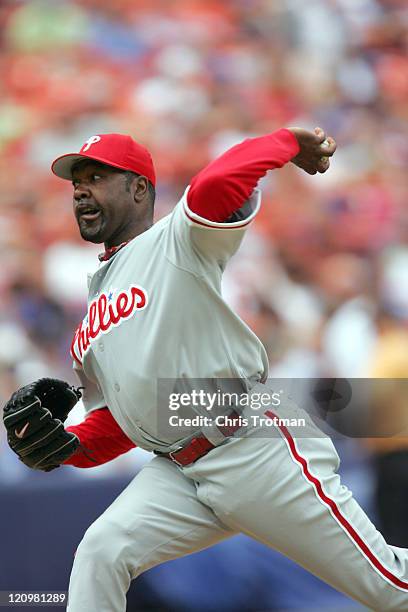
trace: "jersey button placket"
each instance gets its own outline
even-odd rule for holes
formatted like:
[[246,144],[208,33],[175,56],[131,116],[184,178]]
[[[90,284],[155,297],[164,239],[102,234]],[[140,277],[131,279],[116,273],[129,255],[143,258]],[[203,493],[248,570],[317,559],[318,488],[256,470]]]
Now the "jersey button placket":
[[115,391],[119,392],[120,390],[120,385],[116,382],[115,384],[114,382],[114,387]]

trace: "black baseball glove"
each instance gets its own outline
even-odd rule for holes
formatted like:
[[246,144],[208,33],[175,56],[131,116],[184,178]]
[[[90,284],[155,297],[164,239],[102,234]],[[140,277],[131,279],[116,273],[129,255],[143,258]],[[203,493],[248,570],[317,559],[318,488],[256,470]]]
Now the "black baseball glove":
[[81,391],[60,380],[48,378],[43,378],[17,390],[3,408],[3,421],[7,431],[7,438],[10,446],[24,464],[31,468],[48,472],[54,469],[75,452],[80,445],[79,439],[75,434],[65,431],[63,423],[71,410],[82,396]]

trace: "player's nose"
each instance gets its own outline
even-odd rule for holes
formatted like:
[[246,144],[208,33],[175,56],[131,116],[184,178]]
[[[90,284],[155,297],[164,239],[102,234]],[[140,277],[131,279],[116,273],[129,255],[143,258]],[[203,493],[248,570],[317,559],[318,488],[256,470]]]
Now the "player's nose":
[[74,188],[73,198],[75,202],[79,202],[88,199],[91,195],[91,193],[88,185],[84,182],[79,182],[75,183]]

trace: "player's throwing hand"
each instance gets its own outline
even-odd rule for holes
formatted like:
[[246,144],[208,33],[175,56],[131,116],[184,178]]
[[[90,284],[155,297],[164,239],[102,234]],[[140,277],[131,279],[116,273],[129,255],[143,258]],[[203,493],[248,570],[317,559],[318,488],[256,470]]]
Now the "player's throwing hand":
[[332,137],[326,137],[326,133],[322,129],[318,127],[312,132],[302,128],[293,127],[288,129],[294,134],[299,144],[300,148],[299,154],[290,161],[310,174],[314,175],[318,172],[323,173],[327,171],[330,166],[330,159],[336,151],[337,145],[335,141]]

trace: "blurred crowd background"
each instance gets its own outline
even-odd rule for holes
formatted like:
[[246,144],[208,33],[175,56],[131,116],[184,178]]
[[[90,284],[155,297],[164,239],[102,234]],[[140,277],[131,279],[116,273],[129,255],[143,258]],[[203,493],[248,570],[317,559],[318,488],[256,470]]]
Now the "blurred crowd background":
[[[282,126],[322,127],[338,141],[338,150],[329,173],[312,177],[292,166],[269,174],[262,182],[263,208],[225,274],[224,294],[263,341],[270,357],[271,377],[408,377],[408,180],[408,6],[405,0],[103,0],[3,0],[0,5],[0,150],[0,399],[2,404],[16,388],[46,374],[75,382],[68,353],[72,333],[84,312],[86,300],[86,272],[96,269],[98,248],[81,242],[72,213],[72,186],[50,174],[50,161],[61,153],[76,151],[91,134],[115,131],[128,133],[151,149],[158,175],[156,219],[171,211],[194,174],[217,155],[244,138],[270,132]],[[347,440],[346,467],[361,496],[368,486],[366,459],[371,457],[377,477],[384,467],[383,457],[407,461],[404,439],[391,442]],[[59,469],[60,479],[132,474],[147,457],[140,451],[133,451],[126,457],[96,470]],[[27,481],[33,476],[11,456],[0,430],[0,482],[10,485]],[[372,512],[376,515],[380,501],[373,495]]]

